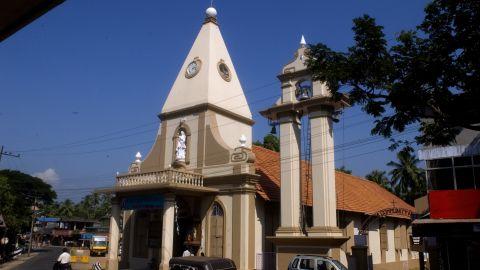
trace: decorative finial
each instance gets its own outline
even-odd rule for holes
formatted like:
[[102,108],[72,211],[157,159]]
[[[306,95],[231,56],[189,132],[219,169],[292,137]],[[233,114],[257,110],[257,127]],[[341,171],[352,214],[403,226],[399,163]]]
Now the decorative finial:
[[210,6],[210,7],[206,9],[206,14],[208,18],[215,18],[217,15],[217,10],[212,6]]
[[301,38],[300,45],[303,47],[307,45],[306,41],[304,37],[304,35],[302,35]]
[[141,163],[141,160],[142,156],[140,152],[136,152],[138,153],[134,156],[136,157],[135,163]]
[[243,133],[240,137],[239,141],[241,146],[241,147],[245,147],[246,146],[247,138]]

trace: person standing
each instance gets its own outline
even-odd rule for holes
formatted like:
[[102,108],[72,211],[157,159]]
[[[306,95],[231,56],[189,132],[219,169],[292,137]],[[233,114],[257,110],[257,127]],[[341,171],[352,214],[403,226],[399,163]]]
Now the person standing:
[[59,269],[62,270],[70,270],[71,268],[70,261],[71,263],[71,257],[69,253],[67,248],[65,247],[63,250],[62,255],[61,253],[57,260],[57,261],[59,264]]

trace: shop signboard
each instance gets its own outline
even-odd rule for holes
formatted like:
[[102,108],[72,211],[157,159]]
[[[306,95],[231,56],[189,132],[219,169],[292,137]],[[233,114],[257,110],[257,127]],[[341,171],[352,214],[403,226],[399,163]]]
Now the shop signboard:
[[123,210],[130,210],[151,209],[162,209],[163,207],[164,201],[164,197],[160,194],[153,194],[149,195],[133,196],[124,198],[121,205]]

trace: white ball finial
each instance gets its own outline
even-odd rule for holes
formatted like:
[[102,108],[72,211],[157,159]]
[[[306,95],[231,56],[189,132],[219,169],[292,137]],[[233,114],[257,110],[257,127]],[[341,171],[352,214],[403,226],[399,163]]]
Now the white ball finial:
[[241,146],[241,147],[245,147],[246,146],[247,138],[243,133],[240,137],[239,141]]
[[217,16],[217,12],[215,8],[213,7],[209,7],[206,11],[207,18],[208,17],[213,18]]

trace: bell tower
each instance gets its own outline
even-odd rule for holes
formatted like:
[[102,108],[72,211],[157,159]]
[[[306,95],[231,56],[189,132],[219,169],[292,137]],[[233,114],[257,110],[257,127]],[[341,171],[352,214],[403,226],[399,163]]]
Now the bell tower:
[[[280,226],[276,232],[276,236],[269,239],[276,244],[278,257],[277,266],[281,269],[285,268],[282,263],[290,261],[286,257],[291,256],[287,251],[295,246],[296,253],[300,253],[306,248],[305,252],[311,254],[313,249],[318,255],[327,255],[335,257],[335,251],[347,239],[337,225],[336,212],[335,170],[334,161],[333,114],[348,105],[348,99],[344,97],[337,101],[332,98],[325,83],[313,79],[310,71],[306,65],[308,47],[302,35],[300,46],[294,54],[294,59],[283,67],[281,73],[277,76],[281,83],[282,96],[274,106],[261,112],[263,116],[280,126],[280,157],[281,179],[281,214]],[[301,162],[308,162],[312,169],[311,178],[305,181],[311,181],[313,199],[313,226],[308,228],[302,227],[301,202]],[[310,122],[309,129],[311,140],[310,153],[301,153],[301,117],[307,117]],[[306,155],[311,156],[311,160],[301,159]]]

